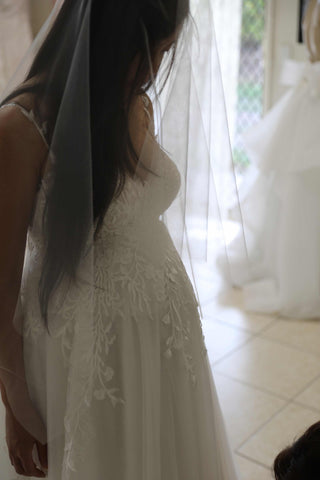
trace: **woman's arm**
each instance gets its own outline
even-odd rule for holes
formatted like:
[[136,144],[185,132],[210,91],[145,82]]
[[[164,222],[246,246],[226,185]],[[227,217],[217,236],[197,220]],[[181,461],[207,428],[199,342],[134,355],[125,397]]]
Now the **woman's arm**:
[[6,391],[4,385],[0,379],[0,389],[2,401],[7,410],[8,409],[10,408],[8,400],[6,395]]
[[13,320],[18,303],[24,259],[27,233],[36,197],[41,168],[46,157],[46,149],[36,129],[17,107],[11,106],[0,110],[0,375],[2,399],[6,407],[10,406],[18,406],[23,398],[27,399],[27,388],[24,369],[22,337],[13,324]]

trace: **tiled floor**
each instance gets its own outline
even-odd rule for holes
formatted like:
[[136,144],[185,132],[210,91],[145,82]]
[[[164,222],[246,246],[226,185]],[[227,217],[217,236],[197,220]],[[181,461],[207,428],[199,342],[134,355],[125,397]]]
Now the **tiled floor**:
[[282,319],[266,315],[257,315],[245,313],[242,307],[241,290],[232,290],[225,294],[222,304],[212,300],[203,309],[203,327],[214,376],[231,443],[234,450],[241,480],[272,480],[271,466],[277,453],[314,422],[320,420],[320,321],[307,321]]

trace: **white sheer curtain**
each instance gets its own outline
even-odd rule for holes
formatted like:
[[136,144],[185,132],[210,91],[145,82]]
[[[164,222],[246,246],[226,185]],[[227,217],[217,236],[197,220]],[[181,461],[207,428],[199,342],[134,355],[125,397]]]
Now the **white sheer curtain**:
[[225,96],[228,120],[231,142],[232,145],[235,135],[236,121],[237,97],[239,70],[241,39],[242,0],[212,0],[215,26],[215,30],[220,59],[223,84]]
[[29,19],[29,4],[27,0],[0,0],[0,91],[4,88],[11,75],[13,74],[21,59],[32,41],[32,37]]
[[[224,281],[215,265],[217,255],[222,254],[227,263],[228,251],[228,244],[239,230],[239,226],[228,219],[229,206],[237,202],[237,196],[236,181],[232,166],[231,149],[236,131],[239,69],[241,38],[242,0],[210,0],[213,11],[215,33],[219,62],[214,54],[212,58],[212,66],[211,70],[204,65],[200,82],[203,87],[211,82],[209,90],[214,89],[214,102],[208,96],[207,111],[202,101],[202,113],[206,119],[210,118],[211,131],[209,146],[211,157],[211,169],[208,173],[208,179],[201,175],[201,182],[196,183],[197,169],[197,163],[194,170],[195,175],[193,185],[194,199],[196,213],[192,215],[189,211],[185,248],[181,254],[191,280],[197,278],[195,285],[202,306],[217,297]],[[191,0],[191,13],[201,10],[201,6],[207,0]],[[202,254],[205,239],[206,239],[206,260]],[[204,221],[205,203],[206,205],[207,222]],[[190,135],[198,135],[197,131],[190,131]],[[200,155],[194,162],[202,160]],[[201,97],[202,93],[198,87],[198,93]],[[233,274],[230,269],[230,282]],[[208,82],[203,78],[208,75]],[[198,79],[193,79],[196,85]],[[220,80],[222,80],[223,92],[222,90]],[[245,252],[244,241],[242,247]],[[202,96],[207,96],[205,91]],[[199,142],[204,140],[199,137]]]

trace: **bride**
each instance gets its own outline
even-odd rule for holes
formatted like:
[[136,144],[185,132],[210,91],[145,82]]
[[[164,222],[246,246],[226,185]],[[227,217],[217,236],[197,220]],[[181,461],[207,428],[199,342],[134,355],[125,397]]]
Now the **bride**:
[[[181,220],[187,218],[182,171],[188,172],[189,155],[197,159],[196,170],[192,170],[194,184],[204,168],[206,129],[200,121],[202,99],[204,77],[197,74],[197,64],[204,71],[206,50],[212,56],[210,37],[210,2],[203,0],[194,14],[200,48],[196,50],[188,0],[130,0],[102,2],[98,0],[59,0],[20,70],[0,102],[0,148],[1,190],[0,213],[3,229],[0,241],[0,281],[1,303],[0,370],[1,392],[6,411],[6,445],[11,465],[1,458],[1,479],[12,480],[14,472],[25,477],[47,477],[51,480],[233,480],[237,477],[225,431],[202,330],[196,295],[178,252],[179,241],[187,232]],[[164,216],[175,203],[171,232],[178,243],[173,243]],[[166,93],[161,112],[157,91]],[[180,173],[169,152],[180,165]]]

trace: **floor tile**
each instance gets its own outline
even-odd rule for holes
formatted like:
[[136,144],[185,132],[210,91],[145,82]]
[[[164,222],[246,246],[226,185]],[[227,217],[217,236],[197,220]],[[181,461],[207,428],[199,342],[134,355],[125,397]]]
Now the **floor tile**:
[[215,370],[226,375],[285,398],[290,399],[301,391],[314,379],[320,374],[320,368],[319,359],[315,356],[284,345],[273,342],[267,339],[260,338],[256,338],[249,342],[238,350],[219,362],[215,366]]
[[275,323],[262,334],[264,337],[278,341],[287,344],[316,355],[320,356],[320,322],[313,320],[306,321],[302,320],[278,319]]
[[230,288],[224,290],[220,292],[218,299],[217,298],[220,308],[222,308],[235,307],[241,310],[243,310],[243,294],[242,289],[238,288]]
[[311,407],[320,411],[320,378],[314,381],[314,382],[295,398],[295,401],[303,404],[309,407]]
[[246,330],[252,333],[258,333],[270,325],[275,322],[275,317],[271,315],[246,312],[243,306],[243,297],[242,290],[238,288],[231,288],[220,292],[217,298],[205,305],[204,310],[203,308],[205,316],[216,318],[226,323]]
[[260,391],[217,373],[215,373],[214,378],[219,398],[231,444],[235,449],[242,443],[287,403],[285,401],[274,396]]
[[269,469],[245,458],[239,455],[235,455],[235,459],[239,474],[240,478],[239,480],[271,480],[274,478],[272,475],[271,469]]
[[238,449],[239,452],[252,459],[270,468],[277,454],[288,445],[292,443],[294,439],[300,436],[308,427],[319,419],[319,415],[315,412],[304,407],[294,404],[290,404],[280,412],[267,424]]
[[206,305],[204,309],[204,313],[207,318],[214,318],[225,323],[242,329],[251,333],[258,333],[270,325],[275,322],[275,318],[268,315],[250,314],[241,310],[242,309],[231,307],[224,307],[218,304],[216,300]]
[[216,362],[226,355],[231,352],[251,338],[251,335],[241,330],[210,319],[203,319],[202,322],[205,340],[211,364]]

